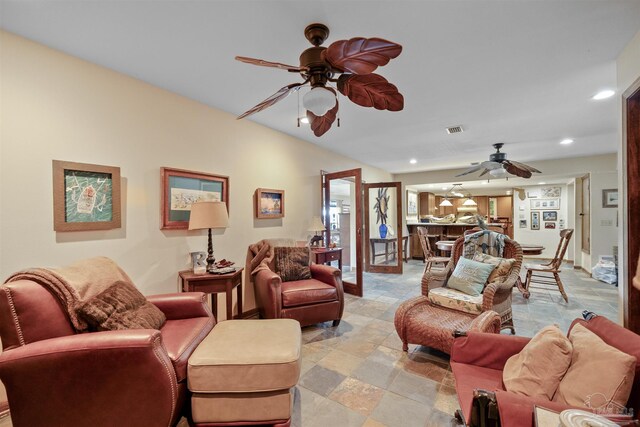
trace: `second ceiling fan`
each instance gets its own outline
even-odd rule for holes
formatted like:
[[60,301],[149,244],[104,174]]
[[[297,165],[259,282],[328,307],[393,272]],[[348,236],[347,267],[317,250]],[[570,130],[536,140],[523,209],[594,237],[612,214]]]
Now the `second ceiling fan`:
[[404,99],[397,87],[378,74],[373,73],[379,66],[383,66],[402,52],[402,45],[379,38],[368,38],[358,37],[347,40],[339,40],[326,47],[321,46],[329,35],[329,28],[322,24],[315,23],[306,27],[304,32],[305,36],[313,46],[300,54],[300,65],[296,66],[239,56],[235,60],[256,65],[278,68],[291,72],[300,73],[304,82],[289,84],[238,117],[241,119],[270,107],[307,84],[312,88],[303,98],[303,105],[312,130],[317,137],[321,136],[329,130],[336,119],[339,108],[335,90],[326,85],[330,82],[336,84],[337,90],[359,106],[372,107],[379,110],[400,111],[404,106]]

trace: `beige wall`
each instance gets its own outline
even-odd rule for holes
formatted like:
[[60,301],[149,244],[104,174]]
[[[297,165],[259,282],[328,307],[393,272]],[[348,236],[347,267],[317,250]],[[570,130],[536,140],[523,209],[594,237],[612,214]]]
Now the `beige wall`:
[[[619,259],[622,261],[619,266],[619,277],[621,280],[619,287],[619,303],[624,306],[623,301],[626,297],[627,290],[629,285],[626,280],[628,273],[626,262],[626,236],[632,233],[637,236],[640,230],[628,230],[627,225],[626,198],[627,198],[626,189],[626,142],[624,138],[622,127],[623,122],[622,117],[622,102],[619,102],[620,108],[618,134],[618,144],[620,154],[618,168],[618,186],[620,190],[619,197],[619,203],[620,221],[623,227],[619,227]],[[616,95],[621,101],[621,96],[640,79],[640,33],[639,31],[623,50],[617,59],[617,90]],[[626,313],[623,314],[626,319]]]
[[[160,167],[166,166],[230,176],[230,228],[213,236],[215,257],[230,259],[243,267],[248,244],[269,237],[288,237],[305,240],[311,216],[320,214],[319,170],[334,171],[362,167],[364,179],[370,182],[390,180],[390,174],[246,120],[237,121],[234,116],[101,67],[61,53],[3,31],[0,35],[2,107],[0,177],[0,275],[3,279],[16,270],[34,266],[62,266],[84,257],[103,255],[113,258],[126,270],[144,294],[172,292],[177,289],[177,272],[188,267],[188,252],[206,249],[206,232],[160,231]],[[122,169],[123,228],[107,231],[57,233],[53,231],[52,210],[52,159],[117,166]],[[280,220],[256,220],[253,216],[253,192],[260,187],[286,190],[286,216]],[[252,289],[245,289],[245,311],[255,307]],[[221,301],[219,315],[226,316]]]

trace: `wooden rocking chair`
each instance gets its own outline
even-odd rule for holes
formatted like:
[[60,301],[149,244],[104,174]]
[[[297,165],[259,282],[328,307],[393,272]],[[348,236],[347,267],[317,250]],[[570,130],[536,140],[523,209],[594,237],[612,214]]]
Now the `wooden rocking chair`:
[[[543,264],[529,264],[524,266],[527,270],[526,279],[524,286],[524,297],[528,298],[530,294],[529,290],[532,283],[537,283],[547,285],[556,285],[566,303],[568,298],[561,280],[559,276],[561,265],[570,240],[574,231],[573,229],[565,229],[560,231],[560,240],[554,257],[549,263]],[[538,288],[547,289],[552,289],[544,286]]]
[[417,227],[417,231],[419,240],[424,254],[424,262],[426,263],[424,272],[430,271],[432,266],[435,264],[442,264],[442,268],[446,266],[450,259],[450,257],[444,257],[436,256],[435,252],[431,248],[429,237],[425,228],[423,227]]

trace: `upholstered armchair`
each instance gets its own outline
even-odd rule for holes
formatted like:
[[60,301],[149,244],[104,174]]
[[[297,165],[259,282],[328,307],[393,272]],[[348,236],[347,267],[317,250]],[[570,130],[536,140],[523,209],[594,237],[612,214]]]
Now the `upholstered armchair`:
[[215,321],[202,293],[186,293],[158,295],[146,298],[164,313],[166,321],[160,330],[143,329],[80,333],[76,332],[59,300],[40,284],[29,280],[18,280],[0,286],[0,334],[4,348],[0,358],[0,377],[6,387],[14,426],[62,426],[89,425],[93,427],[120,425],[173,426],[181,416],[187,400],[187,360],[197,346],[213,328]]
[[[516,260],[503,281],[498,280],[487,284],[482,294],[478,297],[467,297],[463,295],[458,299],[455,295],[449,295],[451,303],[455,305],[448,308],[461,309],[472,314],[478,314],[489,311],[496,311],[501,317],[501,329],[509,328],[514,335],[515,331],[512,316],[512,290],[519,277],[523,258],[522,249],[517,242],[505,236],[504,243],[503,258]],[[422,294],[427,298],[432,289],[444,287],[456,266],[458,261],[463,254],[465,237],[463,236],[455,241],[451,254],[451,259],[444,270],[431,270],[424,273],[421,283]],[[440,303],[446,306],[441,298]]]
[[261,317],[269,319],[282,318],[290,318],[300,321],[301,327],[332,320],[334,327],[340,323],[344,307],[344,297],[341,270],[326,265],[310,264],[311,278],[302,280],[284,281],[277,273],[272,270],[273,266],[261,270],[255,274],[254,283],[257,303]]

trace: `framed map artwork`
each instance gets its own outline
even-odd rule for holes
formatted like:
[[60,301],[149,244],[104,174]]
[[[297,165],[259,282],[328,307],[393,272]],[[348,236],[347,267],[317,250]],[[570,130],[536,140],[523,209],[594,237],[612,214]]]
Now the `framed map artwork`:
[[54,160],[52,162],[53,175],[54,231],[79,231],[115,229],[121,227],[120,169],[116,167]]
[[161,200],[161,229],[188,229],[191,204],[203,201],[220,201],[225,202],[229,212],[229,177],[164,167],[161,170],[162,195]]

